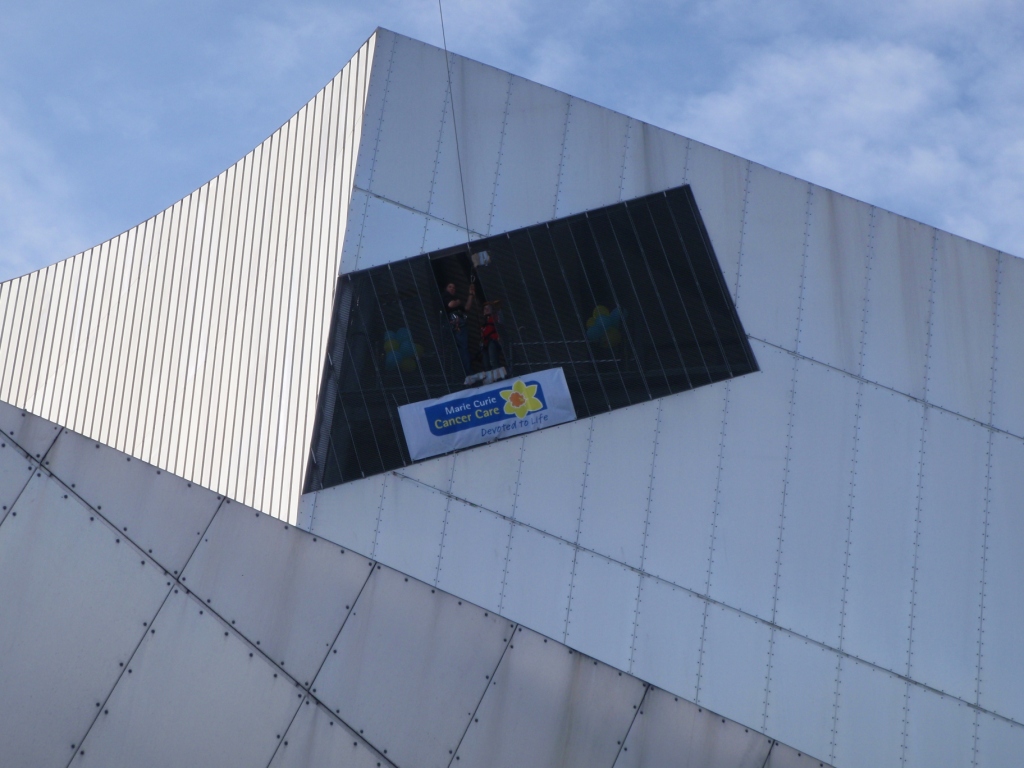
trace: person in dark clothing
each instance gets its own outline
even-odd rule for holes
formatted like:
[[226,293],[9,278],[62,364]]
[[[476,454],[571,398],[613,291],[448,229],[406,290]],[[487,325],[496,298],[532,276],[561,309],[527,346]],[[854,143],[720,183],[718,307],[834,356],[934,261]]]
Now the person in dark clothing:
[[495,305],[489,302],[483,305],[483,321],[481,327],[481,341],[487,370],[494,370],[500,367],[502,349],[496,323]]
[[472,307],[475,300],[475,285],[470,285],[468,298],[464,301],[458,297],[457,290],[454,283],[449,283],[446,287],[444,297],[445,306],[462,366],[467,377],[472,374],[468,343],[467,313]]

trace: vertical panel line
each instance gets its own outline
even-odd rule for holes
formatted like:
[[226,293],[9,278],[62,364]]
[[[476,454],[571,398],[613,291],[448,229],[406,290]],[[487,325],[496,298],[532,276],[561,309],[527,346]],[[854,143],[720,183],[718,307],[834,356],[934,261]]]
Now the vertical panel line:
[[442,529],[433,586],[437,588],[439,581],[440,573],[442,565],[444,548],[446,541],[447,526],[449,518],[450,507],[453,496],[452,491],[454,483],[454,477],[457,465],[457,457],[453,455],[447,490],[444,494],[445,498],[445,511],[442,523]]
[[651,453],[651,465],[649,476],[639,567],[641,574],[638,583],[634,609],[633,628],[630,649],[629,666],[627,671],[632,675],[635,660],[636,646],[638,632],[641,600],[644,578],[647,543],[652,503],[654,480],[663,414],[663,398],[656,400],[657,405],[654,440]]
[[566,609],[566,616],[562,642],[567,644],[569,626],[572,610],[572,602],[574,591],[578,557],[579,553],[579,544],[581,525],[586,495],[586,490],[589,473],[590,459],[594,426],[594,420],[590,417],[589,422],[587,449],[585,456],[583,480],[581,486],[579,510],[573,548],[573,561],[571,571],[569,590],[569,597]]
[[744,180],[741,220],[740,244],[737,264],[737,269],[733,293],[735,306],[739,306],[741,298],[740,290],[742,285],[742,275],[748,243],[747,233],[749,201],[749,195],[752,173],[752,165],[751,161],[746,161]]
[[[777,543],[771,614],[772,628],[769,639],[769,648],[762,725],[762,730],[767,732],[768,728],[769,710],[775,638],[780,587],[788,492],[795,418],[795,405],[799,374],[800,358],[794,354],[792,376],[789,400],[789,408],[783,469],[783,484]],[[807,265],[809,260],[810,242],[814,196],[814,186],[808,183],[807,188],[805,210],[805,226],[797,310],[794,350],[799,351],[806,286]]]
[[713,576],[714,556],[716,540],[718,516],[721,496],[721,483],[722,479],[732,382],[726,381],[723,401],[722,424],[720,434],[718,455],[710,536],[709,541],[709,551],[704,592],[705,596],[700,640],[698,654],[698,667],[694,701],[700,704],[700,697],[705,647],[708,612],[710,604],[711,586]]
[[518,509],[518,502],[526,442],[524,437],[519,438],[520,447],[517,470],[517,475],[513,495],[513,501],[509,525],[509,532],[504,561],[501,590],[499,598],[498,613],[502,615],[506,593],[508,571],[511,557],[512,544],[514,536],[515,522]]
[[623,155],[620,170],[620,175],[618,191],[618,200],[622,201],[624,196],[626,173],[629,156],[629,151],[631,147],[631,139],[634,121],[634,118],[627,118],[625,135],[623,145]]
[[558,209],[563,179],[567,156],[567,142],[571,119],[571,114],[573,101],[573,97],[567,95],[566,110],[564,121],[562,143],[560,157],[558,174],[556,182],[555,198],[553,208],[553,213],[552,218],[558,218]]
[[[452,98],[451,81],[449,76],[448,84],[443,101],[437,141],[426,208],[427,217],[424,217],[423,231],[420,250],[425,253],[431,213],[442,151],[445,125],[447,120],[450,102]],[[467,224],[467,243],[470,238]],[[454,121],[454,110],[453,112],[453,123]]]
[[[847,612],[848,591],[858,467],[864,383],[858,379],[855,405],[852,456],[848,497],[841,593],[838,650],[844,650]],[[864,300],[862,304],[860,338],[858,348],[858,377],[862,374],[867,331],[867,318],[870,290],[870,277],[875,254],[875,243],[876,209],[872,207],[870,217],[867,249],[865,255]],[[843,656],[838,654],[833,695],[832,722],[829,762],[834,763],[837,744],[839,709]]]
[[[981,703],[984,638],[984,625],[987,588],[987,579],[989,524],[991,504],[993,452],[995,434],[990,428],[987,433],[986,477],[985,484],[985,504],[983,522],[981,577],[980,581],[975,695],[974,704],[979,708]],[[1004,260],[1004,253],[997,254],[996,291],[993,313],[993,342],[988,415],[988,423],[992,424],[994,417],[998,349],[999,321],[1002,298],[1002,283]],[[979,710],[975,708],[972,738],[972,767],[977,768],[980,736]]]
[[497,162],[495,172],[495,177],[488,214],[486,234],[491,236],[494,215],[499,187],[505,140],[507,131],[514,76],[509,74],[500,136],[499,141]]
[[[908,638],[905,676],[911,679],[918,577],[918,565],[922,520],[928,422],[931,408],[925,402],[921,426],[913,546],[910,611],[908,626]],[[924,394],[927,402],[931,368],[931,357],[935,296],[935,283],[938,241],[938,231],[933,229],[933,236],[930,271],[927,327],[925,353],[925,371]],[[906,765],[907,757],[909,727],[910,685],[908,681],[904,699],[900,765]]]

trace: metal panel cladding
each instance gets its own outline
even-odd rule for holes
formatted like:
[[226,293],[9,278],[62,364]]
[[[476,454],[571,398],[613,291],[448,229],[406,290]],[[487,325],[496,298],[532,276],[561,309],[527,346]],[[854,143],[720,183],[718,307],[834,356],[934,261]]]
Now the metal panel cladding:
[[277,131],[237,163],[182,200],[120,236],[49,267],[0,285],[0,398],[279,517],[293,515],[306,454],[344,234],[376,39],[374,34],[332,80]]
[[[427,255],[374,267],[341,277],[307,477],[307,490],[315,490],[412,464],[397,412],[399,406],[449,394],[489,372],[514,376],[559,367],[564,371],[576,414],[586,417],[756,371],[756,362],[733,306],[690,189],[685,186]],[[444,309],[442,286],[460,296],[472,296],[456,316]],[[500,352],[495,354],[488,333],[498,333]]]
[[[682,760],[709,768],[820,768],[774,740],[608,666],[469,601],[382,565],[69,431],[0,403],[0,468],[6,457],[31,471],[0,472],[0,499],[17,498],[0,522],[0,627],[0,766],[221,766],[238,768],[343,765],[352,768],[528,765],[543,768],[670,766]],[[183,544],[169,573],[165,540]],[[156,507],[137,501],[157,497]]]

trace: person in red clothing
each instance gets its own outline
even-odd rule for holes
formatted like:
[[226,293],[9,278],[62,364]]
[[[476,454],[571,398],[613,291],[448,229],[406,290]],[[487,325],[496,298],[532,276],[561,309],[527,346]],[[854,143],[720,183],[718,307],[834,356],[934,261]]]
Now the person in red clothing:
[[487,370],[494,370],[500,367],[502,349],[496,323],[495,305],[491,301],[483,304],[483,318],[481,326],[481,342],[484,360],[487,366]]

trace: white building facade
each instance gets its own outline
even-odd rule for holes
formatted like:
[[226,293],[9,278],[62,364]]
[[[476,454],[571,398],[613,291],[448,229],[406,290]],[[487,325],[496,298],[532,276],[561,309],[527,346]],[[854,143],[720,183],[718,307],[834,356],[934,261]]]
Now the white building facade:
[[[336,79],[265,144],[202,189],[143,225],[82,255],[0,286],[1,399],[298,526],[318,537],[456,596],[833,766],[1017,766],[1024,755],[1024,504],[1024,262],[490,67],[380,29]],[[318,390],[337,366],[329,345],[337,272],[346,275],[688,185],[759,370],[556,426],[321,488],[298,498],[314,449]]]

